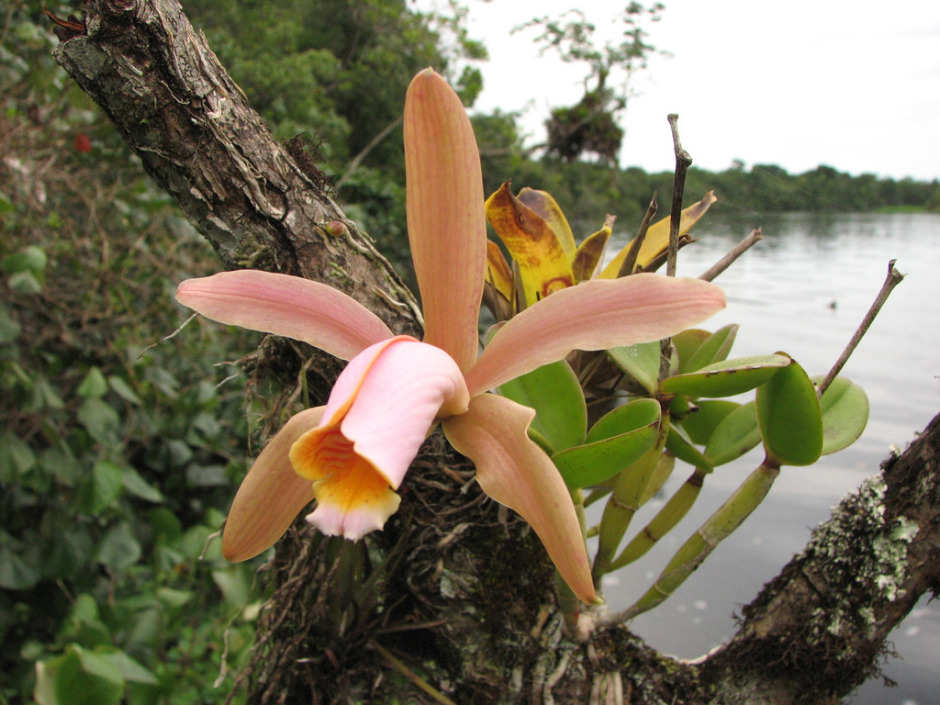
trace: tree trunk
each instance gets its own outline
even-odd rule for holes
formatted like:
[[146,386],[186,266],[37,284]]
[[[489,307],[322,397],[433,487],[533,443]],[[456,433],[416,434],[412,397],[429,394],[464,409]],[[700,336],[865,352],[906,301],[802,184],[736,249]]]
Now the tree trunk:
[[[566,638],[552,596],[552,571],[536,538],[521,520],[500,510],[473,484],[471,468],[436,436],[430,437],[404,488],[402,508],[381,534],[357,544],[322,537],[300,523],[280,543],[269,571],[275,591],[261,618],[253,661],[232,688],[248,688],[250,703],[386,702],[392,699],[468,703],[820,703],[837,701],[874,673],[887,636],[924,593],[940,585],[940,416],[907,451],[885,463],[882,473],[844,501],[801,552],[744,611],[745,620],[732,640],[699,663],[680,663],[648,648],[624,626],[596,631],[580,644]],[[64,38],[55,55],[68,72],[107,113],[155,180],[174,196],[193,224],[210,240],[226,268],[249,267],[285,272],[332,284],[374,311],[397,332],[417,332],[422,322],[413,298],[368,238],[329,198],[322,176],[303,154],[279,146],[174,0],[87,0],[84,5],[86,33]],[[324,363],[319,375],[325,390],[339,368]]]

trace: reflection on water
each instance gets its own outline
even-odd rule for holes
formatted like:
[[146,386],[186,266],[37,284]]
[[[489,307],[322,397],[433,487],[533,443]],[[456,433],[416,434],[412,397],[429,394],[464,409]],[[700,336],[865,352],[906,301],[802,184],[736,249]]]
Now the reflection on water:
[[[735,631],[732,614],[752,598],[807,541],[812,527],[829,517],[830,507],[876,470],[892,444],[903,447],[940,409],[940,216],[920,214],[785,214],[724,216],[711,212],[694,232],[698,241],[679,252],[679,275],[696,277],[755,227],[761,226],[766,237],[716,281],[726,288],[729,307],[706,326],[712,330],[729,323],[741,323],[733,356],[786,351],[812,375],[825,373],[840,354],[883,282],[891,258],[905,277],[842,373],[865,388],[871,402],[871,421],[856,445],[809,468],[784,468],[770,495],[738,532],[722,544],[701,568],[662,607],[636,619],[630,626],[657,648],[684,658],[695,657],[718,645]],[[885,674],[899,683],[889,690],[878,681],[866,684],[850,702],[869,705],[934,702],[940,686],[936,665],[940,652],[940,608],[922,603],[891,637],[900,657],[886,664]],[[647,588],[672,553],[762,459],[753,454],[710,475],[695,509],[663,542],[668,545],[605,581],[605,594],[613,609],[624,608]],[[653,501],[634,522],[639,527],[660,507]],[[685,479],[685,470],[678,468],[665,495]]]

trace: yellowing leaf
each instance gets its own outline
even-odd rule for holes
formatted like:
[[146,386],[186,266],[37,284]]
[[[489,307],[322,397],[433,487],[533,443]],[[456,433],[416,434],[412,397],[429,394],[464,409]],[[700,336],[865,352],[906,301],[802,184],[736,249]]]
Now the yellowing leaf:
[[562,210],[552,196],[546,192],[525,187],[518,193],[518,199],[547,222],[567,255],[570,262],[574,258],[576,247],[574,237],[569,224]]
[[598,231],[587,237],[577,249],[572,264],[572,269],[576,282],[592,279],[598,268],[599,264],[603,259],[607,244],[611,235],[616,216],[607,214],[603,227]]
[[[651,225],[641,246],[637,259],[637,267],[642,269],[668,248],[669,240],[670,220],[668,216]],[[680,237],[691,229],[717,199],[713,192],[709,191],[702,200],[684,209],[681,214],[679,233]],[[616,278],[632,244],[632,239],[607,266],[599,276],[603,278]]]
[[569,257],[548,221],[512,195],[508,181],[486,201],[486,217],[520,268],[527,307],[555,291],[575,285]]
[[499,247],[491,241],[487,240],[487,262],[486,281],[493,285],[507,300],[511,301],[512,297],[512,283],[513,277],[509,266]]

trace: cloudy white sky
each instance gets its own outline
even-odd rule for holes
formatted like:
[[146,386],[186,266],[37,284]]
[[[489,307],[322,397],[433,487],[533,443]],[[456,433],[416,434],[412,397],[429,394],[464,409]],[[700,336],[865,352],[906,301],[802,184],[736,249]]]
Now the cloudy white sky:
[[[940,4],[934,0],[790,0],[664,0],[666,7],[659,22],[648,25],[650,43],[673,54],[669,57],[654,57],[648,69],[633,81],[638,95],[631,100],[623,122],[627,132],[621,163],[656,171],[673,169],[671,140],[665,115],[677,112],[683,144],[699,167],[720,171],[739,158],[747,164],[774,163],[796,174],[823,163],[853,174],[868,172],[895,178],[940,178]],[[539,0],[538,4],[508,0],[464,0],[470,9],[471,36],[484,38],[492,59],[484,65],[485,87],[476,107],[522,111],[522,125],[533,141],[544,139],[540,129],[550,107],[574,103],[580,95],[583,67],[562,64],[551,55],[540,56],[531,32],[509,36],[511,28],[539,13],[556,15],[576,4],[573,0]],[[602,30],[610,31],[612,19],[626,0],[577,3]]]

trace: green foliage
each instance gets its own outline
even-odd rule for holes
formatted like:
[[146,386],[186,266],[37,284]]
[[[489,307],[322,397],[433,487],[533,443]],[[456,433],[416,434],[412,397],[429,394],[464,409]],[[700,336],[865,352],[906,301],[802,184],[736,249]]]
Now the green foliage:
[[[250,642],[254,624],[244,616],[246,587],[252,579],[252,567],[227,565],[208,536],[218,530],[238,480],[246,470],[245,378],[216,386],[231,370],[212,366],[251,346],[253,338],[214,335],[208,328],[162,342],[185,318],[171,298],[179,279],[216,270],[215,256],[161,193],[141,175],[117,135],[54,64],[49,53],[55,41],[40,10],[19,4],[7,16],[0,81],[4,87],[0,117],[0,184],[0,394],[0,702],[79,703],[204,703],[222,699],[211,686],[219,672],[226,628],[230,663],[238,663]],[[91,140],[91,153],[78,148],[78,134]]]

